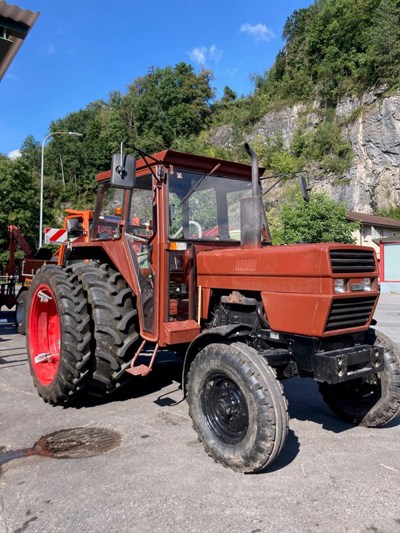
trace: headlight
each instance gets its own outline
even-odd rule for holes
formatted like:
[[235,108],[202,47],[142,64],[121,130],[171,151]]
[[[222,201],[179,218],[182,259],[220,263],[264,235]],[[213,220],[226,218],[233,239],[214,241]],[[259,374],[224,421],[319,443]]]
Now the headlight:
[[371,278],[365,278],[363,279],[364,291],[372,291],[372,282]]
[[335,293],[345,293],[346,291],[346,280],[344,279],[335,279],[334,281],[334,285]]

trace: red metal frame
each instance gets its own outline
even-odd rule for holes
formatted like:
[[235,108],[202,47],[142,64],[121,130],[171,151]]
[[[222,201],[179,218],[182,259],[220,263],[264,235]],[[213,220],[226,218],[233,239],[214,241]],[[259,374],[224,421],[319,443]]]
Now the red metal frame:
[[384,241],[386,242],[381,241],[379,245],[380,247],[380,254],[379,271],[380,281],[383,282],[396,283],[400,283],[400,280],[391,280],[385,279],[384,271],[385,257],[385,252],[384,248],[386,244],[394,244],[399,246],[400,249],[400,240],[395,240],[397,241]]

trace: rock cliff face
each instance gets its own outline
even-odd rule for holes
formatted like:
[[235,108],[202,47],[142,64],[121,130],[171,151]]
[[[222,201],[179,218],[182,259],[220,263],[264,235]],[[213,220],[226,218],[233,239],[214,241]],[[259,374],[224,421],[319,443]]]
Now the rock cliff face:
[[[349,210],[367,213],[371,213],[376,209],[400,204],[400,92],[384,96],[382,88],[365,94],[362,98],[348,97],[342,100],[336,108],[336,117],[343,122],[343,137],[348,139],[352,146],[354,156],[351,168],[342,176],[324,176],[312,185],[315,189],[325,191],[339,201],[345,201]],[[317,111],[318,106],[316,102],[311,110],[301,104],[266,114],[255,126],[250,136],[250,140],[258,136],[262,138],[281,137],[286,147],[289,148],[298,127],[309,129],[315,128],[321,119]],[[216,145],[231,146],[231,131],[228,126],[224,126],[213,133],[212,140]]]
[[353,164],[345,176],[344,185],[333,186],[325,183],[325,187],[337,200],[344,200],[350,210],[367,213],[371,213],[375,208],[383,208],[400,203],[400,92],[383,98],[379,94],[368,93],[360,100],[355,98],[342,101],[337,108],[337,117],[350,117],[358,108],[357,118],[348,125],[344,133],[350,140],[354,154]]

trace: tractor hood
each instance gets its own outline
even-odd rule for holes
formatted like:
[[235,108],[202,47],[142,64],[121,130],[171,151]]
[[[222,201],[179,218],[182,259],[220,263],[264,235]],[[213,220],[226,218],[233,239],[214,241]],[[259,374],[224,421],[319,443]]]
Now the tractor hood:
[[[200,252],[197,257],[197,268],[198,284],[205,291],[204,298],[208,299],[215,290],[230,291],[255,291],[260,293],[272,328],[280,331],[319,336],[336,334],[340,331],[354,331],[368,327],[379,295],[377,264],[374,250],[370,248],[333,243],[268,246],[259,249],[229,249]],[[347,325],[345,315],[336,329],[328,327],[330,311],[336,298],[353,309],[352,301],[356,302],[355,318],[351,316]],[[365,312],[366,319],[359,316]]]

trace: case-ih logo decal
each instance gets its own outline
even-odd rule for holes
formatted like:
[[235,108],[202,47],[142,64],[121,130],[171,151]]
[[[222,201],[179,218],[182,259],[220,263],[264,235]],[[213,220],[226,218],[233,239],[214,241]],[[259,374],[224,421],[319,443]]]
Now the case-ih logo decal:
[[61,229],[49,228],[45,228],[45,243],[48,244],[62,244],[66,242],[67,240],[67,230]]

